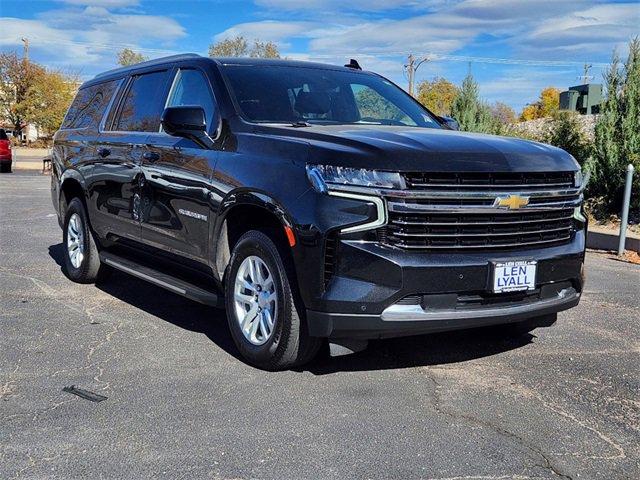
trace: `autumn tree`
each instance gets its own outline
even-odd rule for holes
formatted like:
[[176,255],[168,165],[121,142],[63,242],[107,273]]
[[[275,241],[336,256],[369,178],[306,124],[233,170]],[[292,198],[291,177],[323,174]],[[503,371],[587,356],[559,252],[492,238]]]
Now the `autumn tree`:
[[559,109],[559,100],[560,90],[554,87],[548,87],[543,89],[537,101],[524,107],[520,117],[521,120],[525,121],[549,117],[553,116]]
[[73,98],[77,85],[75,79],[60,72],[50,71],[35,63],[19,57],[14,53],[0,54],[0,117],[5,118],[13,124],[13,130],[17,134],[29,123],[39,126],[51,133],[58,129],[66,111]]
[[31,88],[27,99],[29,114],[29,122],[34,124],[42,128],[50,134],[58,130],[71,103],[80,84],[76,78],[57,71],[46,71],[44,75],[38,78]]
[[250,57],[259,58],[280,58],[279,50],[276,44],[270,41],[266,42],[258,41],[256,40],[252,49],[250,52]]
[[124,66],[128,66],[136,64],[148,60],[148,58],[128,48],[125,48],[117,53],[117,61],[119,65]]
[[279,50],[276,44],[270,41],[265,42],[258,40],[254,40],[251,46],[244,36],[239,35],[235,37],[222,40],[209,46],[209,57],[242,57],[265,58],[280,58]]
[[29,96],[32,86],[40,76],[44,75],[44,69],[37,65],[24,59],[19,58],[16,53],[2,53],[0,57],[0,117],[8,120],[13,126],[14,133],[19,133],[29,120],[30,112]]
[[516,122],[516,114],[514,110],[508,105],[502,102],[497,102],[490,107],[491,114],[495,120],[501,124],[506,125],[512,124]]
[[417,98],[420,103],[436,114],[442,116],[447,116],[451,115],[451,111],[452,105],[457,95],[457,89],[455,85],[444,78],[440,77],[436,77],[431,81],[426,80],[420,83],[418,87],[418,93]]

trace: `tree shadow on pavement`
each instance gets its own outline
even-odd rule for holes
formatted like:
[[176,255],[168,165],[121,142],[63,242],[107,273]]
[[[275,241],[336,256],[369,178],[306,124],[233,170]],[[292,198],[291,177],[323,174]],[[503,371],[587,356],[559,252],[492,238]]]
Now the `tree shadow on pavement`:
[[[370,341],[366,351],[340,357],[329,357],[327,348],[323,348],[317,358],[310,363],[294,370],[300,372],[307,371],[315,375],[324,375],[347,371],[363,371],[405,368],[456,363],[490,356],[523,347],[532,342],[535,336],[530,334],[512,338],[499,334],[496,328],[483,328],[409,337]],[[183,329],[206,335],[214,343],[228,354],[243,362],[229,332],[224,310],[203,305],[121,272],[115,270],[107,279],[95,285],[100,290],[124,302]],[[49,254],[62,269],[64,251],[63,244],[49,246]]]

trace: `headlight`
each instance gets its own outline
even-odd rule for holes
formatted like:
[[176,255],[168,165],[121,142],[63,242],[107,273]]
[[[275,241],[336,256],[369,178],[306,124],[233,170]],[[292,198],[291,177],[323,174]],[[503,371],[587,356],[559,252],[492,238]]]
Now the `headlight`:
[[583,182],[583,174],[581,170],[579,170],[574,173],[574,187],[579,188],[582,186]]
[[392,189],[402,189],[404,185],[403,179],[398,172],[391,172],[326,165],[307,165],[307,175],[314,188],[321,192],[326,192],[330,185],[349,185],[365,187]]

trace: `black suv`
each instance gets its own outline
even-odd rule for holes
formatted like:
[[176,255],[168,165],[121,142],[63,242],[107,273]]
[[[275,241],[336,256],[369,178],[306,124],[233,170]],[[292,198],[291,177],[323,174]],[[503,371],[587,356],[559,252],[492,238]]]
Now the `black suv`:
[[310,360],[326,338],[334,355],[360,350],[372,339],[501,324],[501,331],[524,332],[554,323],[557,312],[576,306],[582,293],[586,222],[581,210],[583,182],[577,161],[563,150],[529,141],[452,131],[452,119],[438,118],[386,78],[361,70],[355,61],[344,67],[284,60],[214,59],[182,54],[104,73],[82,85],[55,138],[51,194],[64,235],[66,273],[75,282],[93,282],[112,267],[198,301],[226,308],[230,331],[245,360],[265,369],[287,368]]

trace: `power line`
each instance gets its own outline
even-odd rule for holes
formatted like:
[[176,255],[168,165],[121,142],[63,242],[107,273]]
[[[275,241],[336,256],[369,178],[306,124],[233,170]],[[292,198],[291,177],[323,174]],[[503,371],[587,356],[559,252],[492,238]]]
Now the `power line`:
[[[529,66],[548,67],[583,67],[585,62],[564,60],[560,61],[489,57],[456,55],[434,52],[427,52],[419,57],[433,62],[444,60],[459,62]],[[130,43],[109,43],[87,42],[72,40],[55,40],[54,44],[88,47],[112,51],[124,48],[130,48],[143,53],[156,54],[174,54],[175,50],[140,47]],[[360,57],[392,57],[405,56],[407,51],[364,51],[360,52]],[[325,59],[355,56],[353,51],[341,52],[329,54],[318,54],[303,52],[291,52],[291,54],[304,53],[311,58]],[[597,62],[588,62],[594,68],[606,68],[609,64]],[[29,39],[39,41],[45,44],[45,40],[36,36]]]

